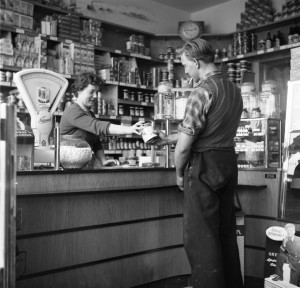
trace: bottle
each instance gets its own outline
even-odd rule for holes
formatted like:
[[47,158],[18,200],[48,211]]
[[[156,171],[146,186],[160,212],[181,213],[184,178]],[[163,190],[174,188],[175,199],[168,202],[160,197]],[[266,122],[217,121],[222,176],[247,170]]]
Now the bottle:
[[294,43],[293,42],[293,37],[294,31],[293,27],[290,27],[289,33],[288,36],[288,44]]
[[272,40],[270,32],[268,32],[266,42],[266,49],[268,49],[272,47]]
[[295,26],[293,30],[294,30],[293,33],[293,43],[299,42],[299,28],[295,23]]

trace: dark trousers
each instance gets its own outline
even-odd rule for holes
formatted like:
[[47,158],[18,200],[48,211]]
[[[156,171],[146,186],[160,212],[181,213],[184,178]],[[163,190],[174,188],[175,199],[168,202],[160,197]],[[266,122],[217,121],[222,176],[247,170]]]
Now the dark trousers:
[[288,258],[286,254],[284,254],[284,253],[280,248],[280,252],[277,254],[276,269],[276,274],[281,277],[283,278],[283,266],[285,263],[289,263]]
[[237,169],[236,156],[234,150],[211,150],[203,152],[192,152],[190,156],[189,162],[185,170],[184,185],[184,245],[192,270],[192,282],[193,288],[243,288],[243,283],[240,266],[239,255],[236,239],[236,223],[234,209],[234,192],[237,182]]

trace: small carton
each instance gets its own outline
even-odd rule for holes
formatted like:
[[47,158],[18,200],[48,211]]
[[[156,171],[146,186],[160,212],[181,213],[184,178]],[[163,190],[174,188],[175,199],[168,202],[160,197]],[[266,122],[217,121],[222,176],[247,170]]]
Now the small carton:
[[33,16],[34,6],[32,3],[26,2],[27,4],[27,15],[29,16]]
[[13,25],[17,27],[20,27],[21,24],[20,19],[20,14],[16,12],[14,12],[13,17]]
[[27,15],[27,2],[23,1],[20,1],[20,9],[19,13],[24,14],[22,15]]

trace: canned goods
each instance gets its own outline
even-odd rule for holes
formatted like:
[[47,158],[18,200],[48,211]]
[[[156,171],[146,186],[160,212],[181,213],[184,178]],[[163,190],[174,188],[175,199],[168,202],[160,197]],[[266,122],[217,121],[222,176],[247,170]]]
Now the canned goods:
[[129,100],[129,93],[127,89],[124,89],[123,92],[123,99],[125,100]]
[[144,96],[143,98],[143,93],[142,92],[138,92],[138,100],[139,102],[143,102],[144,98],[143,100]]
[[135,107],[135,116],[139,117],[140,116],[140,112],[139,107]]
[[131,106],[130,109],[130,116],[135,116],[135,111],[134,107]]
[[8,96],[7,97],[7,103],[10,104],[16,104],[16,96],[12,94]]
[[145,108],[141,107],[138,109],[140,110],[139,112],[140,116],[139,114],[140,117],[144,117],[144,109]]
[[131,101],[135,101],[135,92],[130,92],[130,99]]
[[144,97],[144,102],[147,102],[148,103],[150,99],[149,98],[149,94],[145,94]]
[[154,103],[154,94],[150,94],[150,102],[153,103]]
[[124,109],[123,105],[120,104],[118,107],[118,113],[120,116],[124,115]]

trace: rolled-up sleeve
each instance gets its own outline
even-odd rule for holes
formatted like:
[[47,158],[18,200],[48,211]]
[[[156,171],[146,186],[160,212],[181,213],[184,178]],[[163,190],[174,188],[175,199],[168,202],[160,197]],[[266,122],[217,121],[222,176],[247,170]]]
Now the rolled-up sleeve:
[[188,135],[193,136],[198,135],[205,128],[206,122],[206,116],[212,103],[212,95],[210,95],[208,91],[202,88],[196,88],[190,95],[187,101],[185,111],[184,118],[181,125],[179,125],[179,131]]

